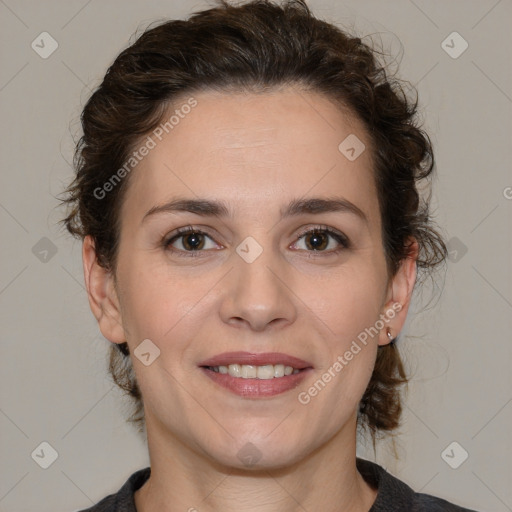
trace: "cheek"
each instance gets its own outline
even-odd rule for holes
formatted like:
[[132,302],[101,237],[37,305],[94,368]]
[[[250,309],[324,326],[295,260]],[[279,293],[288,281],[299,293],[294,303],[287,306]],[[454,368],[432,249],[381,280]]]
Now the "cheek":
[[191,341],[201,328],[203,319],[211,316],[211,310],[217,294],[212,289],[220,277],[214,273],[199,278],[193,278],[180,272],[173,272],[168,264],[152,263],[150,257],[142,263],[135,258],[125,263],[124,272],[120,272],[120,282],[122,286],[123,322],[127,325],[131,343],[134,347],[144,339],[148,338],[159,347],[165,359],[168,352],[175,365],[179,363]]
[[170,275],[166,275],[163,268],[152,265],[150,261],[141,262],[134,258],[120,262],[118,271],[120,287],[122,292],[123,322],[127,323],[134,343],[139,337],[157,340],[187,312],[187,301],[183,299],[183,285],[177,283]]
[[361,265],[358,269],[354,264],[339,270],[333,270],[328,279],[322,282],[317,281],[315,286],[307,285],[304,290],[303,295],[309,299],[305,301],[311,309],[326,325],[330,334],[336,337],[343,344],[355,337],[366,328],[374,325],[379,316],[381,305],[381,297],[383,293],[384,281],[376,272],[374,267]]
[[324,395],[323,399],[331,403],[350,403],[355,405],[361,398],[372,375],[377,349],[377,332],[374,328],[380,313],[382,291],[385,283],[382,276],[371,265],[362,265],[358,268],[354,265],[335,272],[324,285],[309,289],[309,301],[305,301],[316,317],[321,321],[317,323],[324,339],[319,373],[321,378],[325,373],[325,379],[329,379],[331,392]]

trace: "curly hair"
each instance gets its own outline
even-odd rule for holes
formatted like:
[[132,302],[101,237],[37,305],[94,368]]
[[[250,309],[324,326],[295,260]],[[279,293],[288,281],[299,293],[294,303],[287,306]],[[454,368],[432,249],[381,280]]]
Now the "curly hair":
[[[394,276],[403,260],[411,254],[411,239],[418,242],[419,252],[416,262],[418,273],[432,274],[433,268],[446,260],[447,249],[442,237],[435,228],[429,211],[430,197],[420,197],[418,184],[424,180],[429,184],[435,166],[431,141],[417,120],[418,97],[409,100],[400,79],[389,76],[377,57],[378,51],[330,23],[317,19],[303,0],[287,0],[280,6],[269,0],[254,0],[242,5],[230,5],[227,0],[218,0],[218,7],[195,12],[186,20],[167,20],[145,30],[134,43],[119,54],[86,104],[81,115],[83,134],[76,145],[74,162],[77,175],[65,191],[64,204],[71,207],[61,221],[72,235],[82,239],[88,234],[93,238],[98,264],[115,274],[119,236],[119,211],[129,176],[100,199],[97,192],[125,163],[134,147],[161,122],[170,104],[183,95],[205,90],[263,92],[268,89],[297,85],[303,90],[320,93],[363,122],[371,142],[370,148],[382,222],[382,237],[389,276]],[[390,434],[399,426],[402,409],[401,386],[408,381],[396,343],[379,347],[373,374],[358,409],[358,426],[370,430],[374,447],[376,434]],[[109,369],[115,383],[132,398],[133,413],[128,420],[138,425],[141,432],[145,425],[142,396],[131,364],[127,343],[111,345]]]

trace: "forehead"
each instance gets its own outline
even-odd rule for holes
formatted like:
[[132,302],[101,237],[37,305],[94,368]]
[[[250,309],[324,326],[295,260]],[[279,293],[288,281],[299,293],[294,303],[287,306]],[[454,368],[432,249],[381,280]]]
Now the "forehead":
[[[180,98],[164,118],[159,130],[149,134],[154,146],[133,170],[123,206],[122,218],[131,217],[142,217],[147,210],[176,196],[207,197],[219,199],[234,204],[234,211],[270,211],[274,202],[276,210],[290,197],[342,195],[360,206],[370,218],[376,215],[375,203],[376,195],[368,137],[361,122],[346,113],[323,95],[291,89],[261,93],[222,93],[214,91],[202,92]],[[347,139],[360,155],[353,159],[353,152],[347,152]],[[183,105],[195,105],[184,109]]]

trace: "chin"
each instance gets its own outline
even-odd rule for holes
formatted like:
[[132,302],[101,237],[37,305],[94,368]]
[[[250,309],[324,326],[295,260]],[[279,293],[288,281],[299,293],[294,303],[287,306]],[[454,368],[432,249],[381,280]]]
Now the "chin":
[[250,442],[249,441],[236,452],[226,453],[220,454],[216,453],[212,455],[216,463],[240,472],[253,472],[273,470],[289,467],[300,461],[301,457],[297,452],[297,448],[291,447],[289,451],[283,450],[278,452],[270,448],[264,448],[257,446]]
[[230,437],[226,439],[224,445],[220,443],[210,444],[203,449],[217,464],[243,471],[253,471],[275,469],[291,466],[302,459],[305,455],[304,442],[300,442],[286,432],[280,435],[267,434],[272,429],[261,429],[264,434],[250,435],[233,435],[234,439]]

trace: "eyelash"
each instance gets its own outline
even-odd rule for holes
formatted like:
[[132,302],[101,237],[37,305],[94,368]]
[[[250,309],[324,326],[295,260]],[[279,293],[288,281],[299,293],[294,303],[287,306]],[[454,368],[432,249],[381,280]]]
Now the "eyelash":
[[[344,250],[349,249],[351,245],[347,237],[340,232],[337,231],[324,225],[319,225],[311,228],[308,228],[299,234],[297,240],[301,239],[308,234],[318,232],[326,233],[336,240],[340,245],[340,247],[336,249],[327,251],[310,251],[306,250],[311,258],[321,257],[325,254],[329,255],[338,254]],[[178,239],[188,234],[195,233],[205,235],[212,239],[212,237],[206,232],[200,229],[196,229],[192,225],[177,229],[171,236],[165,238],[162,243],[163,248],[168,251],[178,254],[184,257],[201,257],[205,250],[185,251],[171,247],[171,244]]]

